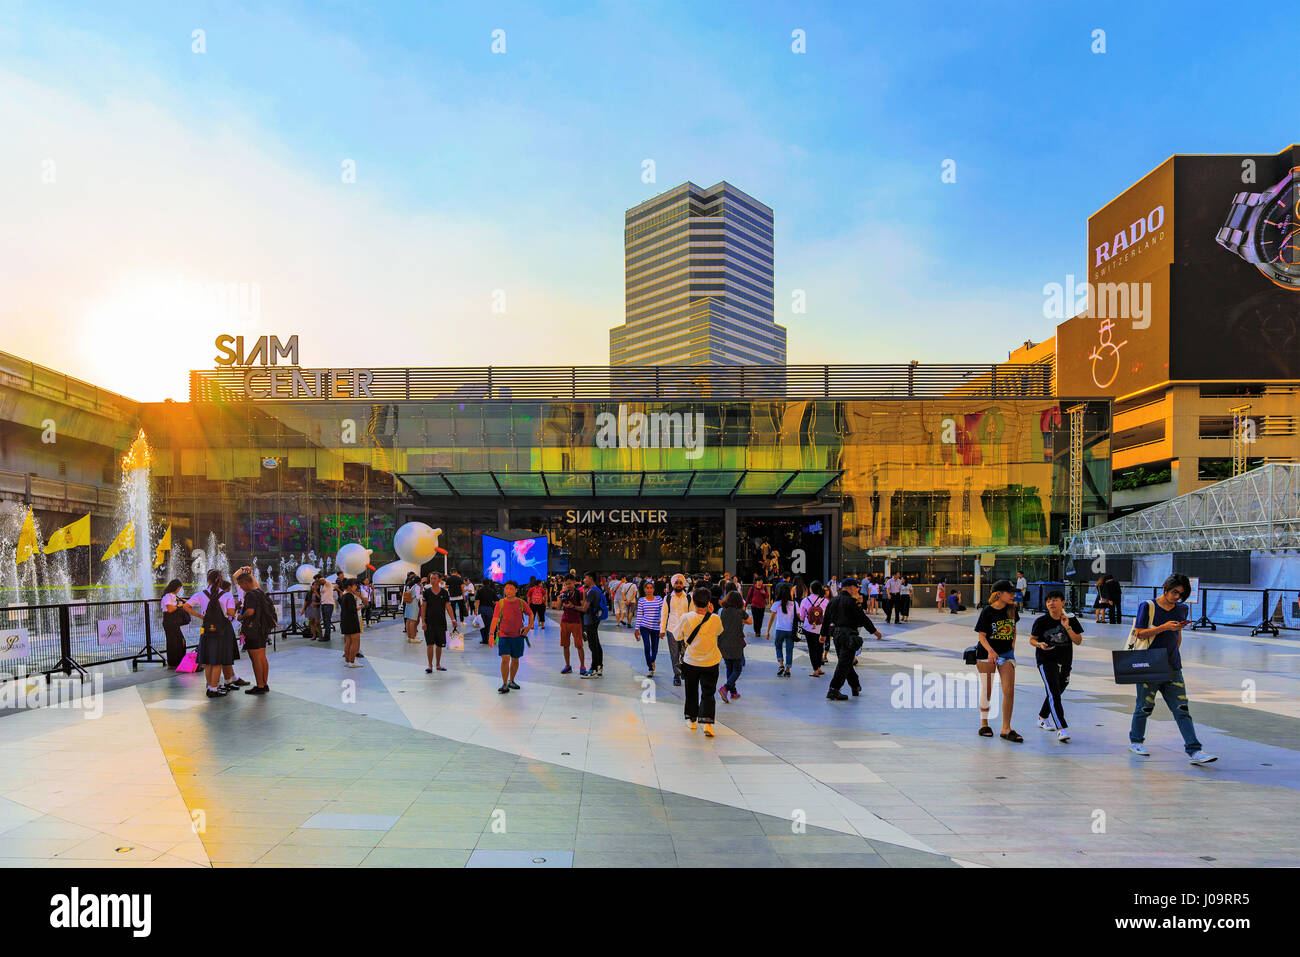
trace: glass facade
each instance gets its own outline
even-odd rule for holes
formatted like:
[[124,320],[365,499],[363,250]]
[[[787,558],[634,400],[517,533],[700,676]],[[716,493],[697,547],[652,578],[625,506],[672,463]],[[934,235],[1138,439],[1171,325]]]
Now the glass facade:
[[[765,544],[788,555],[802,549],[812,570],[862,572],[882,563],[884,552],[923,557],[1002,549],[1024,552],[1060,544],[1068,511],[1068,423],[1063,400],[958,398],[929,400],[718,402],[648,404],[605,402],[210,402],[145,404],[140,420],[154,449],[154,506],[183,539],[203,545],[212,533],[236,559],[305,552],[329,553],[347,541],[362,541],[388,561],[394,528],[412,517],[441,526],[453,561],[475,566],[477,535],[502,527],[544,530],[572,559],[611,568],[634,561],[640,569],[668,563],[720,570],[727,559],[743,572]],[[1093,400],[1085,417],[1084,524],[1106,515],[1110,496],[1109,403]],[[574,506],[664,510],[664,524],[614,527],[564,525],[563,512]],[[647,424],[658,415],[666,427],[653,435]],[[124,452],[136,424],[118,438]],[[698,431],[670,426],[698,422]]]

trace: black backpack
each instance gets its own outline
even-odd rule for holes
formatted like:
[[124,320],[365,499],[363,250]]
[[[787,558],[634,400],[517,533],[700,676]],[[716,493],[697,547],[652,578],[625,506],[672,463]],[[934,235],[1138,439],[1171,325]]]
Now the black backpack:
[[231,626],[220,603],[220,598],[224,593],[218,588],[214,594],[213,589],[209,588],[204,592],[208,597],[208,602],[203,615],[202,633],[206,635],[217,635]]

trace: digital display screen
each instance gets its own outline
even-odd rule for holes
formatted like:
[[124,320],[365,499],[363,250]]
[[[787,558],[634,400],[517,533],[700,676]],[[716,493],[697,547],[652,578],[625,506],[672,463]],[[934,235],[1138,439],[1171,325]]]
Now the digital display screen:
[[482,566],[484,579],[500,584],[513,580],[521,587],[527,584],[530,578],[545,579],[548,575],[548,539],[544,536],[514,540],[508,540],[484,533],[482,540]]

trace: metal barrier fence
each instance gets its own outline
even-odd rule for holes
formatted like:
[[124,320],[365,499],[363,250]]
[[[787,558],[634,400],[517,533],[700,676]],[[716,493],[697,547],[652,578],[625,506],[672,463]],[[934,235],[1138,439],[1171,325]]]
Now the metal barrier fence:
[[[1189,605],[1192,623],[1188,628],[1193,631],[1205,628],[1215,631],[1218,626],[1250,628],[1252,636],[1262,633],[1278,637],[1281,631],[1300,629],[1300,622],[1294,605],[1298,597],[1295,590],[1236,588],[1232,587],[1202,586],[1195,602]],[[1160,586],[1123,586],[1120,607],[1120,618],[1135,618],[1142,603],[1160,597]],[[1071,586],[1074,591],[1083,595],[1080,603],[1071,602],[1076,614],[1091,613],[1096,597],[1096,589],[1079,583]]]
[[[142,662],[164,664],[165,637],[160,598],[0,606],[0,676],[19,678],[57,672],[85,675],[87,668],[129,661],[134,672]],[[280,638],[307,633],[307,621],[304,615],[307,589],[301,588],[268,593],[277,609],[278,626],[271,636],[271,646],[274,651]],[[402,586],[373,586],[373,599],[361,612],[366,623],[403,615]],[[200,622],[193,620],[182,629],[188,651],[197,648]],[[334,630],[338,631],[338,619],[334,619]],[[183,589],[183,596],[194,593]]]

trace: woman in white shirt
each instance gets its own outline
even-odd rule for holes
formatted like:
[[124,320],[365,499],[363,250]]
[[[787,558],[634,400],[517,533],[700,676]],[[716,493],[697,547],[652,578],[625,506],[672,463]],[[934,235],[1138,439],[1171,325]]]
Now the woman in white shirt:
[[778,677],[789,677],[793,653],[794,625],[797,612],[797,608],[791,598],[791,590],[789,584],[782,584],[778,589],[776,601],[769,610],[765,636],[770,638],[775,630],[774,645],[778,662]]
[[181,579],[174,578],[167,585],[161,600],[163,627],[166,638],[166,659],[168,668],[175,670],[185,656],[186,641],[182,629],[182,619],[187,614],[193,613],[179,593],[182,585]]
[[[198,662],[204,666],[207,683],[207,698],[225,697],[229,692],[250,682],[236,677],[233,662],[238,655],[237,640],[232,623],[236,613],[236,604],[233,594],[221,579],[221,573],[215,569],[208,572],[208,587],[192,595],[187,604],[187,610],[203,621],[199,643]],[[215,599],[221,612],[214,611],[209,620],[207,613],[210,604]],[[220,680],[224,674],[224,685]]]

